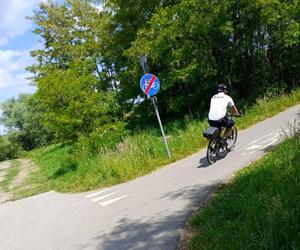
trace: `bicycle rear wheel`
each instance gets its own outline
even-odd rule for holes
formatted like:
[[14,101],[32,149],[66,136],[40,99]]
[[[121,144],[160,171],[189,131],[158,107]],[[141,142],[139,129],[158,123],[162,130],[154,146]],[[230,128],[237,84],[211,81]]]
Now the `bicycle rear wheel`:
[[233,127],[230,134],[227,138],[226,140],[227,144],[226,148],[229,150],[233,150],[233,149],[235,146],[237,138],[237,128],[235,127]]
[[219,155],[220,148],[218,146],[217,138],[215,138],[211,140],[208,145],[207,150],[207,160],[209,164],[213,164],[217,159]]

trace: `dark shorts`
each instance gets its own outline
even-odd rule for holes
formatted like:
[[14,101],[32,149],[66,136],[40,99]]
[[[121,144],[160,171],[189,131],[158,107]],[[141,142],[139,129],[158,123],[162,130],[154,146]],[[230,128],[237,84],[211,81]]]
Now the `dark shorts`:
[[220,130],[221,128],[222,127],[230,128],[234,126],[234,122],[233,120],[228,118],[229,117],[225,117],[221,119],[216,121],[212,120],[208,120],[209,125],[213,127],[218,127]]

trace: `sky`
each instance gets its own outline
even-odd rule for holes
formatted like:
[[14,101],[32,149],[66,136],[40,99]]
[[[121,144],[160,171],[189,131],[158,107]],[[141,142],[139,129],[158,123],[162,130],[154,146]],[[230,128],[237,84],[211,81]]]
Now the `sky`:
[[[26,16],[33,16],[33,10],[38,8],[39,3],[44,0],[0,0],[0,78],[0,103],[12,97],[17,97],[21,93],[34,93],[35,87],[31,85],[29,80],[27,79],[31,74],[25,70],[26,67],[33,64],[34,60],[30,56],[29,52],[42,46],[38,41],[40,38],[32,33],[34,27],[32,21],[26,19]],[[0,134],[3,134],[3,128],[0,124]]]

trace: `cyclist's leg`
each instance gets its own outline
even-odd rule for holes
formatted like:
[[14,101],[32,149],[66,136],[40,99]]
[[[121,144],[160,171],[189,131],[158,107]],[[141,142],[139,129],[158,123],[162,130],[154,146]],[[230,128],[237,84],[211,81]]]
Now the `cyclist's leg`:
[[230,135],[232,131],[232,127],[234,126],[234,122],[233,120],[228,118],[229,117],[225,117],[224,122],[225,131],[223,136],[225,139]]
[[209,125],[213,127],[217,127],[221,132],[222,125],[223,126],[220,120],[208,120]]

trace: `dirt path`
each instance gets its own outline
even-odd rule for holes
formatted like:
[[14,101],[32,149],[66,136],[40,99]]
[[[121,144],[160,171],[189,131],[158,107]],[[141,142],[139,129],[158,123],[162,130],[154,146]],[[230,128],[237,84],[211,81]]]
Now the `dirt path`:
[[20,159],[18,160],[21,164],[21,167],[19,172],[17,176],[15,177],[10,186],[10,189],[13,189],[20,185],[26,180],[30,173],[32,173],[35,169],[35,168],[32,162],[28,159]]
[[[33,163],[28,159],[19,159],[17,160],[20,164],[20,169],[17,175],[11,182],[9,185],[9,191],[7,191],[3,190],[0,185],[0,188],[0,204],[6,201],[10,200],[11,199],[13,195],[11,191],[16,188],[23,184],[33,171],[37,170],[36,169]],[[0,183],[1,185],[2,180],[3,182],[7,173],[8,174],[9,170],[14,166],[11,161],[3,161],[5,162],[0,162]]]
[[[6,175],[8,172],[8,171],[12,166],[11,162],[9,161],[4,161],[6,162],[1,162],[0,165],[0,183],[4,180]],[[0,189],[0,204],[8,200],[9,200],[10,196],[10,194]]]

